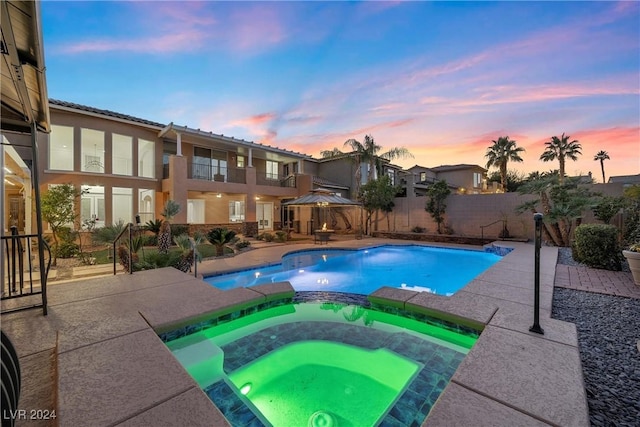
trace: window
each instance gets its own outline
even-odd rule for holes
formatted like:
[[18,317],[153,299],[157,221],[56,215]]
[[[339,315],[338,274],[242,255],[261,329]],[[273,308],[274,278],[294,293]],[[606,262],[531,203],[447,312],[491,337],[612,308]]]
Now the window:
[[387,176],[389,176],[391,184],[391,185],[395,185],[395,171],[391,169],[388,169],[386,172]]
[[155,220],[155,191],[150,189],[138,189],[138,213],[140,216],[141,224],[145,224],[149,221]]
[[112,173],[114,174],[131,176],[133,174],[132,163],[132,137],[116,134],[112,134]]
[[87,221],[95,220],[95,228],[105,227],[105,209],[104,186],[99,186],[81,185],[81,224],[83,224]]
[[480,173],[474,173],[473,176],[473,184],[474,188],[478,188],[482,186],[482,174]]
[[187,222],[191,224],[205,224],[205,201],[197,199],[187,199]]
[[238,155],[237,158],[237,162],[236,166],[239,168],[244,168],[245,166],[245,156]]
[[420,175],[420,182],[426,182],[427,179],[426,172],[421,172]]
[[244,201],[229,201],[229,222],[237,222],[244,221],[245,217],[245,205]]
[[81,128],[81,153],[82,159],[81,170],[85,172],[103,173],[105,172],[104,167],[104,132],[96,130]]
[[142,139],[138,139],[138,176],[143,177],[151,178],[155,178],[155,146],[154,142]]
[[269,179],[277,180],[279,178],[278,171],[278,162],[266,160],[266,178]]
[[73,127],[51,125],[51,132],[49,136],[49,169],[58,170],[73,170],[74,166],[74,140],[73,135],[74,131]]
[[133,190],[129,188],[112,187],[112,198],[113,214],[112,216],[114,224],[120,221],[127,223],[133,222],[133,216],[132,214],[133,210],[132,201]]

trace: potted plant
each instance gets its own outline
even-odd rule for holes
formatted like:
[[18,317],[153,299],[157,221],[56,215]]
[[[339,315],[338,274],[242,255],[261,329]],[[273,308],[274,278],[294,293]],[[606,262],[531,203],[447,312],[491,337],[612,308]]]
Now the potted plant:
[[626,250],[623,250],[623,255],[627,260],[634,279],[635,284],[640,286],[640,243],[636,243],[632,245]]

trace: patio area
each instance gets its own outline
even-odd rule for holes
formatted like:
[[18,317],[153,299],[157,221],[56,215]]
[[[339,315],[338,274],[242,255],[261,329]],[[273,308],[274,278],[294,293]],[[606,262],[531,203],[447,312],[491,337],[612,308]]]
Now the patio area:
[[[193,426],[228,425],[224,417],[170,353],[156,334],[205,319],[213,313],[229,313],[248,306],[292,294],[294,290],[286,283],[221,291],[190,275],[169,268],[126,275],[106,276],[49,286],[49,315],[45,317],[37,310],[2,315],[2,328],[12,340],[19,354],[24,379],[19,409],[57,409],[57,421],[61,426],[152,425],[188,425]],[[464,324],[485,327],[479,340],[464,360],[424,423],[429,426],[474,425],[555,425],[588,426],[589,420],[575,325],[550,318],[558,249],[543,247],[541,253],[541,324],[545,335],[528,332],[533,320],[534,245],[510,242],[502,244],[515,250],[450,298],[392,288],[381,288],[369,297],[372,301],[457,321]],[[198,266],[199,273],[204,274],[278,262],[283,254],[292,250],[318,248],[311,243],[294,245],[270,245],[231,257],[204,262]],[[330,241],[328,248],[350,248],[384,244],[406,244],[411,242],[366,238],[362,240]],[[19,421],[17,425],[50,425],[49,421]]]

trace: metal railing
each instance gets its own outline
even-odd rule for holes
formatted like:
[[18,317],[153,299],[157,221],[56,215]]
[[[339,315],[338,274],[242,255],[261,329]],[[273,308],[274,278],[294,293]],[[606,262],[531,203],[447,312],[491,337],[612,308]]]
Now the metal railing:
[[118,235],[114,240],[112,244],[113,246],[112,250],[113,252],[113,274],[116,275],[116,270],[117,260],[119,256],[117,251],[116,246],[118,242],[125,233],[128,233],[128,249],[129,247],[128,256],[128,265],[129,263],[128,273],[131,274],[133,273],[133,256],[131,248],[133,247],[132,240],[133,242],[133,223],[128,223],[122,231]]
[[[484,244],[484,229],[499,223],[502,223],[502,229],[501,233],[505,231],[506,229],[506,225],[507,221],[505,219],[501,219],[493,222],[489,224],[480,226],[481,230],[481,244],[485,245]],[[500,235],[499,238],[501,237]]]
[[[1,299],[5,300],[41,295],[42,299],[41,303],[7,308],[1,312],[5,313],[41,307],[46,316],[46,283],[51,264],[51,251],[49,245],[38,234],[19,235],[14,225],[11,230],[12,234],[7,236],[1,236],[6,273],[3,278]],[[44,268],[40,265],[36,268],[34,258],[41,250],[45,250],[48,254],[47,262]],[[39,286],[33,284],[39,280]],[[37,244],[42,243],[42,248]],[[38,249],[33,249],[34,245]],[[38,258],[44,260],[44,257]]]

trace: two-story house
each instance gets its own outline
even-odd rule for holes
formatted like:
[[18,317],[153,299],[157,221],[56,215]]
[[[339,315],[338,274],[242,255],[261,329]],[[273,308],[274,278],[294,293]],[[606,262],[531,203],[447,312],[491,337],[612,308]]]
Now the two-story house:
[[170,199],[175,201],[183,208],[173,222],[180,223],[228,225],[251,236],[260,230],[271,230],[281,222],[280,202],[299,196],[312,189],[312,177],[304,175],[304,161],[311,158],[307,155],[170,123],[167,125],[109,111],[50,99],[51,131],[46,143],[40,146],[42,186],[44,192],[50,185],[72,183],[81,191],[80,214],[81,221],[94,219],[98,227],[122,221],[133,222],[138,214],[142,224],[159,217],[165,202]]
[[438,181],[445,180],[453,191],[459,194],[477,194],[491,192],[496,192],[487,188],[487,178],[486,180],[487,169],[477,165],[465,164],[460,164],[456,165],[444,165],[431,168],[417,165],[407,169],[404,184],[407,190],[407,194],[419,196],[424,196],[429,186]]

